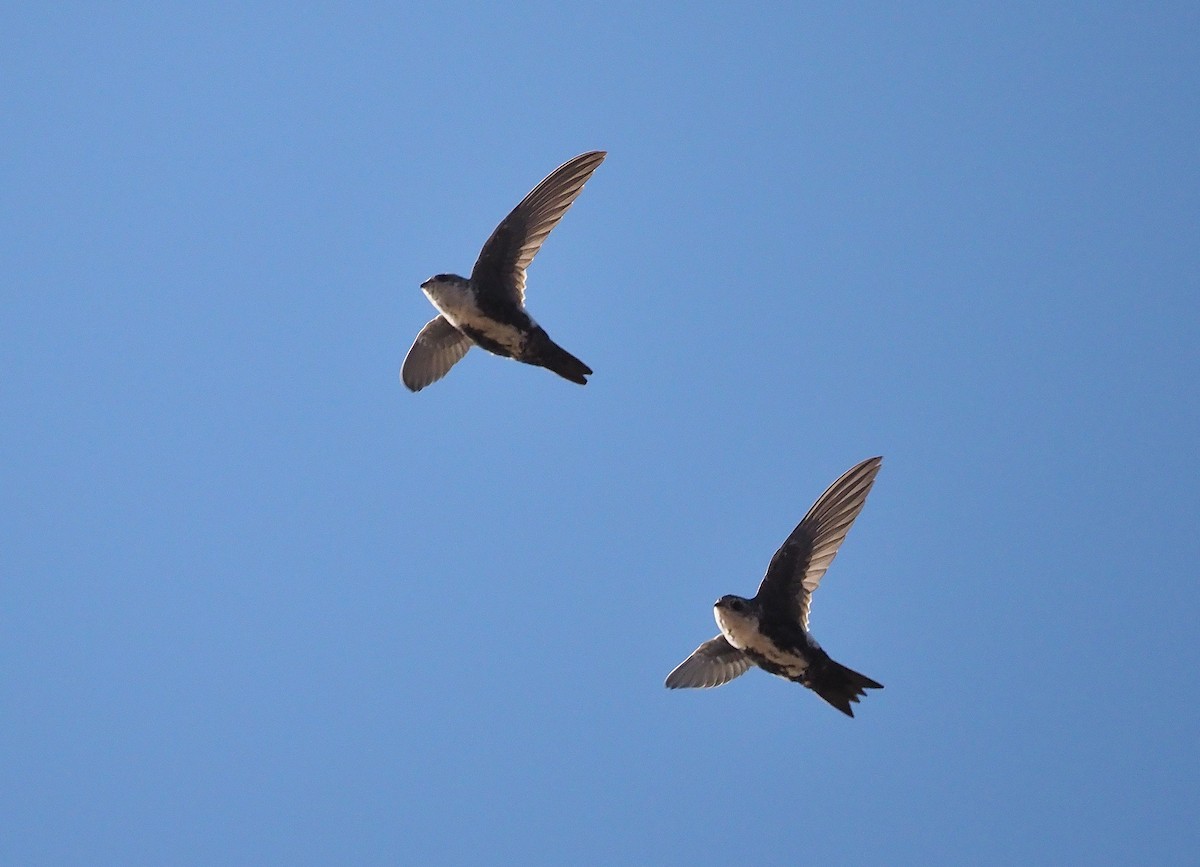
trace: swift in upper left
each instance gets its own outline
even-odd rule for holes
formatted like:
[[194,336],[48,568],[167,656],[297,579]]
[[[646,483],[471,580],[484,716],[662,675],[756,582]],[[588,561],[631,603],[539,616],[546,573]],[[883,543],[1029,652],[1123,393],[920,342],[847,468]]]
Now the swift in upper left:
[[585,385],[592,369],[554,342],[527,312],[524,305],[525,272],[551,230],[558,223],[607,153],[595,150],[570,159],[540,182],[496,228],[481,250],[469,279],[453,274],[438,274],[421,284],[421,289],[440,313],[421,330],[405,358],[401,371],[402,382],[414,393],[442,378],[473,344],[498,355],[545,368],[573,382]]

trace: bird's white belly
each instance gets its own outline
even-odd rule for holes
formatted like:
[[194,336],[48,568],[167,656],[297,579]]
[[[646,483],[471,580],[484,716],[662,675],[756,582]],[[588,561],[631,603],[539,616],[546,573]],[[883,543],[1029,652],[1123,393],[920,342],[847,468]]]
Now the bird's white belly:
[[479,310],[471,293],[455,286],[447,287],[442,285],[436,295],[424,291],[428,298],[450,324],[461,330],[470,329],[499,344],[518,355],[525,341],[525,332],[512,325],[499,322],[483,315]]
[[716,619],[723,635],[731,645],[754,656],[758,656],[783,669],[788,677],[799,677],[808,669],[808,661],[798,654],[781,649],[759,631],[757,624],[727,612],[718,611]]
[[[463,325],[480,333],[485,337],[503,346],[515,355],[519,355],[525,343],[526,333],[517,328],[482,316],[468,317],[461,318]],[[457,323],[451,323],[461,328]]]
[[808,667],[808,663],[805,658],[795,653],[782,650],[769,640],[757,632],[756,635],[744,637],[742,649],[762,657],[773,664],[782,667],[789,677],[800,676]]

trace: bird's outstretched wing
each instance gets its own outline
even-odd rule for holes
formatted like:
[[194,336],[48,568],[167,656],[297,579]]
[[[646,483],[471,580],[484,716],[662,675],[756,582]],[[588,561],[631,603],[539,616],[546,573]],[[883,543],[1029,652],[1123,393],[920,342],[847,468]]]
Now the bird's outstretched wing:
[[722,634],[702,644],[669,674],[665,682],[666,688],[704,688],[722,685],[736,678],[749,669],[752,663],[744,653],[731,645]]
[[605,158],[607,152],[593,151],[573,158],[555,170],[536,186],[498,226],[483,247],[471,275],[471,281],[482,298],[489,296],[519,304],[524,302],[525,271],[548,235],[578,196],[587,180]]
[[443,316],[439,315],[425,325],[417,336],[402,365],[401,378],[405,386],[415,392],[444,377],[451,367],[463,357],[472,345],[471,340],[455,328]]
[[861,511],[882,463],[882,457],[872,457],[856,465],[834,482],[816,502],[773,557],[756,596],[768,607],[791,612],[807,630],[812,595],[835,556],[855,519]]

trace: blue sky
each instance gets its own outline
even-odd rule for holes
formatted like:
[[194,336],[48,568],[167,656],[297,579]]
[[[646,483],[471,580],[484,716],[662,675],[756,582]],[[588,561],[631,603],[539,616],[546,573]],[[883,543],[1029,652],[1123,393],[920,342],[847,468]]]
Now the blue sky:
[[[14,864],[514,863],[553,864],[1187,863],[1200,845],[1197,670],[1200,322],[1200,16],[1194,4],[766,6],[276,4],[8,4],[0,14],[0,338],[3,814],[0,860]],[[755,671],[717,691],[667,692],[661,679],[714,629],[710,603],[724,593],[752,594],[777,546],[830,481],[870,454],[886,456],[875,491],[813,602],[813,632],[834,657],[884,683],[848,720],[802,688]],[[496,222],[555,165],[590,148],[610,154],[529,270],[529,309],[557,340],[597,371],[586,388],[476,350],[438,384],[415,396],[397,382],[399,362],[432,310],[417,286],[437,271],[466,272]]]

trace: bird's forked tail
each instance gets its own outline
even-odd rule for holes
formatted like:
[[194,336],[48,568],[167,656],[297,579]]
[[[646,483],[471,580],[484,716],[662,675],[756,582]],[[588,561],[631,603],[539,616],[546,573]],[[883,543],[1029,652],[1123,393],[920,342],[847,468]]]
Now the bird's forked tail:
[[586,376],[593,373],[592,369],[557,344],[540,329],[526,355],[522,360],[546,368],[572,382],[583,385],[587,383]]
[[805,683],[828,703],[849,716],[854,717],[850,702],[858,703],[860,696],[865,696],[865,689],[882,689],[883,685],[838,663],[827,657],[824,664],[814,667]]

